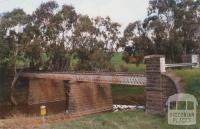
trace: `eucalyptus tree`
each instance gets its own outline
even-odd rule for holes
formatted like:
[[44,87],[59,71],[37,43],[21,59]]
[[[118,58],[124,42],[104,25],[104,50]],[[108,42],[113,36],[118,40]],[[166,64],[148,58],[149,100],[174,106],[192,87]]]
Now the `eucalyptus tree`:
[[[157,33],[162,33],[164,34],[159,37],[159,35],[155,36],[154,40],[156,44],[160,44],[160,46],[164,46],[163,51],[161,48],[160,50],[165,52],[165,56],[166,54],[171,60],[175,60],[178,54],[179,55],[194,53],[199,53],[199,48],[200,46],[198,38],[194,37],[197,31],[198,33],[200,24],[199,19],[199,11],[200,5],[199,1],[195,0],[151,0],[149,5],[149,9],[148,18],[152,17],[153,16],[157,16],[157,19],[149,20],[149,24],[158,24],[154,26],[163,26],[160,28],[164,27],[162,31]],[[159,41],[161,37],[166,40]],[[160,21],[161,21],[161,25],[155,22]],[[151,25],[146,25],[150,28],[152,28]]]
[[[128,33],[128,36],[124,35],[124,39],[123,41],[127,42],[131,40],[134,52],[138,51],[137,47],[140,46],[137,44],[146,44],[147,40],[149,43],[148,48],[145,48],[146,45],[142,45],[145,51],[138,52],[144,55],[148,53],[153,54],[164,54],[169,61],[175,61],[180,60],[181,55],[193,53],[200,53],[200,42],[199,38],[200,24],[200,4],[199,0],[150,0],[149,3],[148,14],[144,21],[138,25],[138,23],[131,24],[126,28],[125,33]],[[136,31],[126,31],[131,29]],[[142,33],[137,33],[142,31]],[[144,39],[145,41],[141,40]]]
[[[77,20],[77,14],[74,8],[74,7],[67,5],[63,5],[61,9],[60,10],[58,4],[54,1],[50,1],[40,5],[40,7],[36,9],[32,16],[33,20],[30,26],[30,30],[35,28],[39,35],[33,37],[31,45],[34,45],[33,49],[27,51],[27,56],[32,59],[33,66],[37,68],[37,70],[39,65],[43,70],[58,71],[65,71],[70,69],[70,64],[71,56],[74,52],[73,53],[72,35],[75,30],[75,28]],[[34,55],[35,50],[37,50],[38,54]],[[42,58],[46,57],[46,59]]]
[[69,70],[71,57],[73,53],[72,35],[75,30],[74,29],[76,25],[77,19],[77,15],[75,10],[72,6],[64,5],[63,5],[61,10],[56,13],[50,20],[50,21],[47,27],[47,32],[46,34],[48,38],[52,40],[52,43],[49,43],[47,46],[47,54],[49,58],[48,66],[49,64],[50,69],[58,71],[64,71]]
[[26,41],[22,30],[24,26],[28,23],[29,19],[29,16],[21,9],[14,9],[13,11],[2,14],[1,19],[0,26],[1,34],[0,38],[1,42],[0,46],[1,51],[0,52],[1,58],[0,65],[2,65],[6,66],[6,68],[10,69],[13,74],[14,77],[11,84],[10,85],[11,93],[10,97],[13,104],[16,104],[15,100],[13,97],[12,92],[14,88],[14,86],[19,76],[19,74],[17,70],[18,63],[21,61],[24,61],[24,51],[26,48],[27,43]]
[[88,16],[84,16],[80,15],[77,21],[77,23],[75,31],[73,37],[73,43],[75,46],[76,56],[79,60],[78,64],[77,69],[86,70],[96,70],[94,71],[109,70],[111,67],[110,60],[118,42],[119,30],[119,24],[114,22],[111,22],[110,18],[104,18],[98,17],[94,19],[89,18]]
[[119,28],[120,28],[120,24],[116,22],[110,21],[112,20],[108,17],[105,18],[101,17],[96,17],[95,19],[91,19],[93,20],[93,24],[97,30],[96,35],[97,44],[96,45],[96,50],[91,54],[90,59],[92,62],[93,66],[95,66],[97,70],[113,70],[113,68],[110,63],[112,57],[117,50],[119,42],[120,33]]
[[137,21],[133,23],[131,23],[125,28],[123,38],[121,40],[120,45],[123,47],[125,47],[123,54],[123,58],[122,58],[125,62],[130,63],[134,63],[138,64],[142,62],[144,56],[153,53],[153,49],[151,40],[149,38],[146,30],[143,26],[143,23],[141,21]]
[[48,1],[50,2],[43,3],[35,10],[31,16],[32,20],[26,27],[24,32],[29,36],[29,49],[27,49],[26,54],[26,59],[27,57],[30,61],[30,67],[34,70],[47,69],[49,68],[46,62],[49,60],[48,54],[47,51],[48,46],[55,43],[55,40],[57,36],[55,36],[58,32],[54,34],[52,34],[56,31],[52,32],[49,28],[50,28],[51,21],[54,17],[56,12],[57,7],[58,9],[58,5],[57,3],[53,1]]
[[3,54],[4,56],[2,60],[1,59],[1,64],[6,64],[10,67],[15,67],[18,55],[24,54],[23,53],[23,51],[25,43],[23,41],[23,34],[22,30],[23,28],[27,23],[29,18],[28,17],[25,12],[21,9],[14,9],[13,11],[5,13],[2,14],[0,25],[1,31],[1,42],[2,48],[1,46],[2,51],[8,52],[5,54]]

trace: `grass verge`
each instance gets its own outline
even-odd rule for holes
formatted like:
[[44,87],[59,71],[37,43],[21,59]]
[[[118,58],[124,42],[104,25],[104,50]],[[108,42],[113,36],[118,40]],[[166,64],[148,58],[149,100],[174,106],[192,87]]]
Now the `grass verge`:
[[[193,95],[197,98],[199,105],[200,103],[200,69],[188,69],[186,70],[176,70],[172,71],[174,74],[183,78],[187,86],[186,88],[186,92]],[[200,106],[199,107],[200,109]]]
[[[45,129],[199,129],[200,127],[200,123],[194,126],[172,126],[168,125],[167,120],[167,118],[165,117],[155,115],[151,115],[146,113],[145,114],[143,110],[138,110],[134,111],[122,112],[111,113],[107,113],[80,118],[79,120],[75,120],[70,122],[67,122],[59,124],[55,124],[48,127]],[[198,121],[200,121],[199,118]]]

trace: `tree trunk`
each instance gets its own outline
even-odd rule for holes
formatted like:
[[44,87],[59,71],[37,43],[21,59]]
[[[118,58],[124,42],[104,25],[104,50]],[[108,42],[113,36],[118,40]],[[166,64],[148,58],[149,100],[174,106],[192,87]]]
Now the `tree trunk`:
[[15,72],[13,80],[11,84],[11,94],[10,98],[11,102],[13,105],[17,105],[17,102],[14,96],[14,94],[13,94],[15,89],[14,89],[17,81],[19,77],[19,76],[23,70],[22,68],[17,74],[17,71],[15,67]]

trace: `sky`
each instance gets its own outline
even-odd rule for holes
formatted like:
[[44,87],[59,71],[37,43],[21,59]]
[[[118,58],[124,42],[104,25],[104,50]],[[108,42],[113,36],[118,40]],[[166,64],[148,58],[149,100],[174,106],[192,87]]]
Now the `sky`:
[[[123,29],[124,28],[131,22],[133,22],[137,20],[143,20],[147,14],[148,0],[54,0],[56,1],[61,5],[66,4],[74,6],[77,12],[85,15],[89,15],[91,17],[102,16],[104,17],[109,16],[112,20],[117,22],[121,24]],[[50,0],[0,0],[0,13],[10,11],[15,8],[23,8],[27,13],[31,14],[42,2],[46,2]]]

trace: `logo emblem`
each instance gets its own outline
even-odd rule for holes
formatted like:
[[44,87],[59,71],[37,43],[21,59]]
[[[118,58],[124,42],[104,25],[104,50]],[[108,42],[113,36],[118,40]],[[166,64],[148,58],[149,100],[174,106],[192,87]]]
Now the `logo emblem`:
[[182,94],[176,94],[169,97],[167,103],[166,103],[168,107],[168,124],[173,125],[195,125],[196,123],[196,109],[198,104],[197,100],[194,96],[189,94],[185,94],[181,93]]

